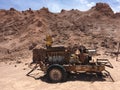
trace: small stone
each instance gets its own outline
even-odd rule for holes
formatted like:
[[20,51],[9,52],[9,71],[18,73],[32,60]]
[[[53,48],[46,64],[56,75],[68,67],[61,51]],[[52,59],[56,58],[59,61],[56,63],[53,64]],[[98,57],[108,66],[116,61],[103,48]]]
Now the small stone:
[[23,70],[26,70],[26,68],[23,68]]
[[11,65],[11,62],[8,64]]
[[16,61],[17,64],[23,63],[20,61]]
[[25,65],[28,65],[28,63],[25,63]]

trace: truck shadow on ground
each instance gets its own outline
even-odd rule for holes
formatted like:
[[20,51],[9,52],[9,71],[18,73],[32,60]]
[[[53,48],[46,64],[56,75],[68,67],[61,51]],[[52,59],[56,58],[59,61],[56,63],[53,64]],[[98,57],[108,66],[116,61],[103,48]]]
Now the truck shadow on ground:
[[[103,75],[98,76],[95,74],[91,74],[81,73],[77,74],[75,73],[71,73],[73,74],[69,74],[66,80],[66,82],[73,81],[81,81],[92,82],[90,83],[97,81],[106,81],[105,76]],[[44,82],[50,83],[50,81],[48,81],[46,75],[42,76],[36,79],[39,79],[43,81]]]

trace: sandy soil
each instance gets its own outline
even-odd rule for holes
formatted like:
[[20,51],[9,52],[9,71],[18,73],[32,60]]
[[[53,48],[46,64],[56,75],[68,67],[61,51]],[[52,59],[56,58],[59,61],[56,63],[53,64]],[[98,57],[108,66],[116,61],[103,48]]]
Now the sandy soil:
[[[105,68],[111,73],[111,75],[115,81],[116,82],[112,82],[110,78],[108,77],[104,78],[104,80],[101,78],[97,79],[96,76],[87,76],[83,77],[82,75],[78,76],[72,76],[68,78],[68,81],[61,83],[52,84],[47,82],[45,78],[42,76],[44,75],[43,72],[38,69],[38,70],[35,71],[30,75],[34,77],[29,77],[25,74],[31,70],[29,69],[27,63],[29,63],[32,61],[29,59],[21,63],[11,62],[1,62],[0,65],[0,73],[1,71],[0,78],[0,90],[55,90],[53,89],[58,90],[91,90],[119,90],[120,88],[120,62],[115,61],[115,59],[110,59],[110,60],[114,67],[114,69]],[[81,78],[78,77],[82,76],[81,77]]]

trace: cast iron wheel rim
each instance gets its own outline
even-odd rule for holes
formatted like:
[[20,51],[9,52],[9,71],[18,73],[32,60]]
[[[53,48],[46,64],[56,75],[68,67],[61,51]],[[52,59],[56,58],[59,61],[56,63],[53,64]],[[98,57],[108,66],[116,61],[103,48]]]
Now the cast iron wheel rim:
[[49,76],[52,81],[56,82],[60,82],[62,79],[62,74],[61,70],[54,68],[56,69],[52,69],[49,73]]

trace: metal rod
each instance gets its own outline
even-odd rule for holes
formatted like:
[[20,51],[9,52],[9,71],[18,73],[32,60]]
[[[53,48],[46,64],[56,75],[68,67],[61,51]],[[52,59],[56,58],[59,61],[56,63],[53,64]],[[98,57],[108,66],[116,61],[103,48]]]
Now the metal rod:
[[109,72],[106,70],[105,70],[108,74],[112,81],[113,82],[115,82],[111,75],[110,76],[110,72]]
[[118,44],[118,50],[116,56],[117,54],[116,58],[116,61],[118,61],[119,52],[120,48],[120,41]]
[[36,71],[37,66],[38,68],[37,63],[33,68],[33,69],[29,71],[26,75],[26,76],[30,76],[28,75],[33,72],[35,69]]

